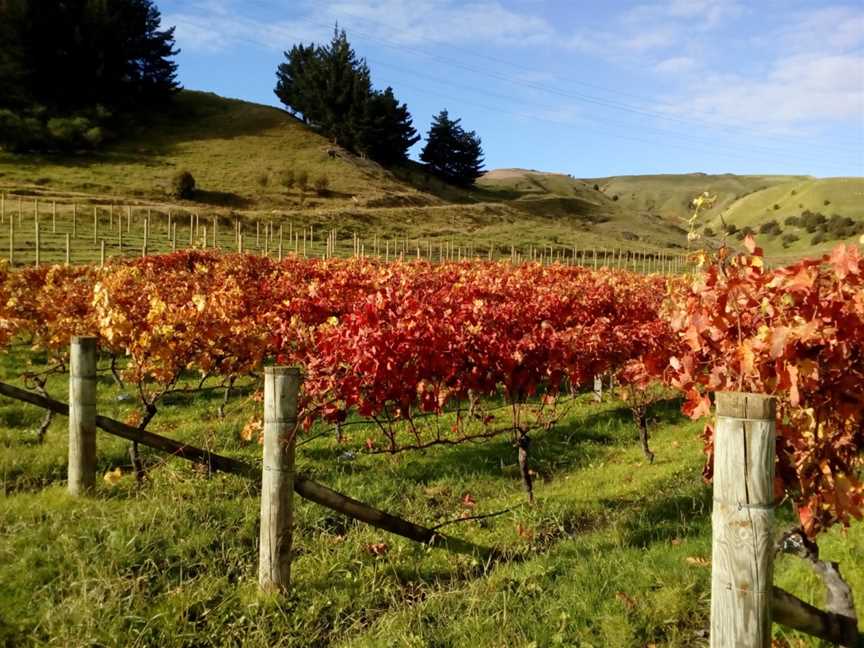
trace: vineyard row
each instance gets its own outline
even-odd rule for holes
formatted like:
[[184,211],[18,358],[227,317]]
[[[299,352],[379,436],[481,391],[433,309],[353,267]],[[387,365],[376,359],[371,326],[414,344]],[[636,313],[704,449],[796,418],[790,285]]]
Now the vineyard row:
[[386,261],[397,260],[458,261],[470,259],[507,260],[513,263],[533,262],[578,265],[586,267],[626,269],[643,273],[680,273],[685,267],[685,254],[622,247],[604,248],[557,245],[502,245],[475,243],[461,244],[451,239],[424,239],[370,235],[293,222],[289,216],[257,218],[217,215],[203,215],[197,210],[142,206],[60,204],[35,198],[26,202],[19,196],[0,195],[0,238],[3,255],[11,265],[37,265],[54,262],[104,264],[114,258],[128,258],[188,249],[218,249],[258,254],[279,260],[290,254],[304,258],[371,257]]

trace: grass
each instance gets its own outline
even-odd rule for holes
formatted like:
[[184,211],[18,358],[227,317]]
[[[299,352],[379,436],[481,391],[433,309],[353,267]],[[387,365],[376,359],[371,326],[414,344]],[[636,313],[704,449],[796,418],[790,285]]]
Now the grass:
[[[94,498],[72,499],[65,492],[65,418],[54,421],[42,446],[32,439],[41,411],[4,398],[0,406],[0,645],[321,646],[690,646],[706,644],[710,569],[687,559],[710,556],[710,489],[701,483],[699,425],[682,418],[674,401],[653,409],[655,464],[645,464],[627,411],[615,400],[597,404],[581,396],[575,409],[553,429],[535,435],[531,463],[538,475],[535,506],[527,506],[515,467],[515,451],[505,439],[393,456],[365,454],[361,449],[371,431],[362,425],[346,426],[347,442],[339,446],[329,434],[299,446],[298,466],[323,483],[427,526],[460,517],[466,493],[476,499],[473,515],[510,509],[500,516],[449,526],[451,534],[509,550],[514,558],[493,566],[415,545],[301,500],[297,504],[293,593],[282,599],[257,594],[257,498],[254,486],[234,476],[204,474],[188,464],[144,452],[152,470],[140,490],[127,475],[113,488],[101,480]],[[241,440],[240,429],[261,407],[242,388],[222,421],[215,415],[221,392],[174,396],[151,423],[152,430],[252,462],[260,456],[260,446]],[[857,523],[845,534],[835,529],[821,540],[823,556],[841,561],[864,614],[864,525]],[[823,597],[815,579],[793,559],[777,563],[777,583],[818,605]],[[103,371],[99,386],[99,411],[121,420],[135,409]],[[45,357],[18,346],[0,359],[0,376],[13,381],[22,367],[40,370]],[[125,441],[99,433],[98,474],[129,463]],[[795,646],[819,645],[775,627],[775,633]],[[66,393],[65,377],[53,376],[47,390],[56,397]],[[375,556],[368,545],[385,542],[389,549]]]

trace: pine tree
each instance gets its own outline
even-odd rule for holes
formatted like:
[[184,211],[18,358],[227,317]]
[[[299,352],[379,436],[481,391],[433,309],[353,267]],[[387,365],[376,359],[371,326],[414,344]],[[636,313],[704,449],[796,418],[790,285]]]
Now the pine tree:
[[358,148],[371,158],[383,164],[392,164],[406,161],[408,157],[408,150],[421,139],[412,123],[412,118],[405,104],[400,105],[393,92],[392,88],[388,87],[383,92],[373,91],[366,101],[364,117],[358,135]]
[[336,27],[330,42],[326,46],[298,45],[284,53],[285,61],[277,67],[277,84],[274,92],[289,110],[341,146],[351,151],[363,153],[384,164],[397,163],[407,159],[409,149],[419,140],[406,104],[400,104],[389,87],[383,91],[372,90],[369,69],[364,59],[358,57],[348,41],[346,32]]
[[101,126],[111,115],[166,101],[177,91],[177,85],[173,28],[162,30],[160,13],[151,0],[65,0],[61,2],[46,0],[0,0],[0,129],[0,144],[17,148],[72,148],[101,140]]
[[357,134],[364,116],[366,102],[371,93],[370,74],[365,60],[358,59],[348,40],[344,30],[339,31],[337,27],[329,45],[319,48],[317,55],[319,62],[313,68],[313,84],[312,93],[313,113],[310,117],[335,143],[349,149],[354,149]]
[[433,173],[447,181],[460,186],[471,186],[482,173],[483,163],[481,141],[474,131],[466,132],[460,125],[461,119],[450,120],[448,110],[442,110],[433,120],[427,135],[427,142],[421,154],[421,159]]
[[0,4],[0,39],[4,44],[0,51],[0,86],[5,90],[0,96],[0,107],[21,108],[39,105],[56,114],[66,114],[99,104],[108,108],[137,106],[144,102],[162,101],[177,91],[176,63],[169,59],[178,53],[174,48],[173,28],[160,30],[160,13],[151,0],[113,0],[109,2],[95,2],[87,0],[67,0],[60,2],[45,0],[3,0]]
[[285,61],[277,67],[277,85],[274,91],[282,103],[305,123],[309,122],[311,117],[310,113],[314,113],[314,102],[310,99],[313,91],[312,80],[316,76],[313,67],[318,64],[318,59],[315,45],[311,43],[308,47],[301,44],[293,46],[290,52],[284,52]]

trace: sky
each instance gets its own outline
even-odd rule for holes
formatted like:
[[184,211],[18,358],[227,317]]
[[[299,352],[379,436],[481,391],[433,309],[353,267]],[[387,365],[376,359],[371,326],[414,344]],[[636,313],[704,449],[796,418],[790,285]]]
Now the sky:
[[[392,87],[398,99],[407,104],[419,133],[426,136],[432,116],[445,109],[482,138],[487,169],[517,167],[564,173],[585,178],[627,174],[675,173],[800,174],[820,176],[864,176],[864,0],[843,3],[794,0],[662,0],[655,2],[526,0],[157,0],[165,27],[174,25],[182,86],[279,107],[275,93],[275,69],[293,43],[327,43],[338,21],[358,55],[367,60],[375,88]],[[422,140],[411,152],[418,158]]]

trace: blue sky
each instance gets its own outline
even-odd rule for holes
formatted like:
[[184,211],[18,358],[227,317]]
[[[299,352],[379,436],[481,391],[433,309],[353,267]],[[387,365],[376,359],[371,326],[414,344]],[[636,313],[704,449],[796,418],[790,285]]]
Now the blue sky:
[[445,107],[482,138],[488,168],[521,167],[592,177],[622,174],[702,172],[809,174],[819,176],[864,175],[864,2],[839,3],[796,0],[663,0],[658,2],[509,0],[157,0],[166,26],[175,24],[181,83],[186,87],[274,105],[275,68],[294,42],[326,42],[337,20],[359,55],[367,59],[375,87],[392,86],[398,98],[408,104],[416,127],[424,136],[432,116]]

